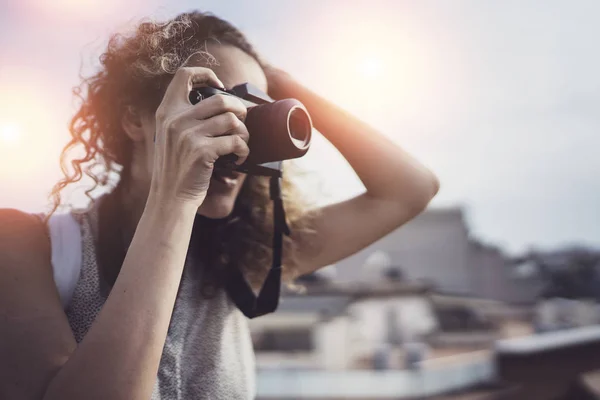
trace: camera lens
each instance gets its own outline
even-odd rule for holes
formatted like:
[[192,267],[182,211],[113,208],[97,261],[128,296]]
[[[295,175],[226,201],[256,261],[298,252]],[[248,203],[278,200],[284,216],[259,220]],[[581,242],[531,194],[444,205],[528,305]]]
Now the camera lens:
[[298,107],[294,107],[288,114],[288,131],[293,142],[299,148],[304,148],[309,144],[311,137],[311,130],[312,125],[306,112],[302,109]]
[[312,124],[309,113],[297,99],[285,99],[276,102],[258,105],[249,108],[245,121],[250,137],[248,144],[251,153],[245,162],[249,164],[261,164],[269,162],[288,160],[301,157],[307,152],[310,146],[312,132]]

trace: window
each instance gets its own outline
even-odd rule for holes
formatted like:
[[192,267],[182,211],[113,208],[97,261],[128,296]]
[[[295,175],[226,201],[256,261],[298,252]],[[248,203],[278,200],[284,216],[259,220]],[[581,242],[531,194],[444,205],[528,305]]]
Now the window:
[[267,330],[257,335],[254,341],[254,345],[255,351],[268,351],[289,352],[312,351],[314,347],[311,329],[297,328],[299,329],[287,329],[277,330],[273,329]]

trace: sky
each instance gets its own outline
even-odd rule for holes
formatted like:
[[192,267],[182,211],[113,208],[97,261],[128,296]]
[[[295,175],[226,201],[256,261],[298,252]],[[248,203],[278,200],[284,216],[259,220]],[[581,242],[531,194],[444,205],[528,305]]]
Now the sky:
[[[58,156],[68,137],[67,123],[75,108],[70,89],[79,83],[79,75],[94,71],[109,35],[129,28],[142,18],[165,19],[192,9],[208,10],[238,26],[271,63],[287,70],[302,83],[357,115],[420,159],[438,175],[442,187],[431,207],[463,206],[470,231],[478,239],[513,252],[575,244],[600,246],[600,54],[598,50],[600,1],[506,1],[460,0],[449,1],[309,0],[298,1],[264,0],[245,1],[131,0],[0,0],[0,206],[35,211],[46,209],[48,192],[60,175]],[[322,203],[341,200],[362,192],[362,186],[345,161],[326,140],[318,135],[309,153],[299,164],[311,172],[305,186]],[[77,191],[69,197],[76,203],[83,198]]]

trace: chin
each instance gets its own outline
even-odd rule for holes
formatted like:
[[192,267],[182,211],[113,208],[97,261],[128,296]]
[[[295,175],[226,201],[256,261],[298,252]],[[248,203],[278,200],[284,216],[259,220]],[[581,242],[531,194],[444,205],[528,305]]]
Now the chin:
[[228,217],[233,211],[235,203],[234,199],[228,198],[223,198],[220,196],[207,196],[204,201],[202,205],[198,208],[198,214],[208,218],[215,219],[219,219]]
[[232,171],[215,171],[211,179],[207,194],[202,204],[198,210],[198,214],[211,219],[220,219],[229,217],[234,209],[236,199],[239,193],[247,175]]

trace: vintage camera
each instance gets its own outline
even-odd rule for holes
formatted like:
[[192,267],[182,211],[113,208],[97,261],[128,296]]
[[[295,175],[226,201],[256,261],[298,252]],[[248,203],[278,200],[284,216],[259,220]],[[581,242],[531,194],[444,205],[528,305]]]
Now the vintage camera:
[[281,192],[282,161],[301,157],[309,150],[312,131],[312,121],[305,107],[297,99],[288,99],[275,101],[266,94],[250,84],[246,83],[227,90],[208,87],[194,88],[189,95],[190,103],[195,104],[214,95],[229,95],[238,97],[248,109],[245,123],[250,135],[248,144],[250,153],[246,161],[239,167],[232,163],[237,157],[232,154],[219,158],[215,164],[216,169],[233,169],[240,172],[270,177],[270,197],[273,202],[273,260],[268,274],[258,295],[255,294],[239,269],[233,268],[226,284],[227,293],[236,305],[247,317],[252,318],[275,311],[279,302],[281,282],[281,267],[283,235],[289,235],[290,231],[286,221]]
[[[310,146],[312,131],[312,122],[309,114],[303,104],[295,99],[287,99],[275,101],[259,89],[248,83],[244,83],[227,90],[223,90],[211,87],[202,87],[193,89],[189,95],[190,103],[195,104],[216,94],[236,96],[241,100],[248,110],[245,123],[250,135],[248,145],[250,149],[249,156],[244,164],[235,167],[236,171],[261,174],[267,169],[276,167],[281,161],[301,157],[306,154]],[[222,167],[235,158],[234,154],[220,158],[216,163],[216,167]]]

